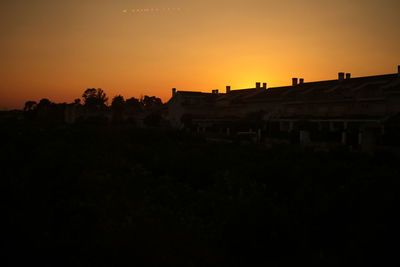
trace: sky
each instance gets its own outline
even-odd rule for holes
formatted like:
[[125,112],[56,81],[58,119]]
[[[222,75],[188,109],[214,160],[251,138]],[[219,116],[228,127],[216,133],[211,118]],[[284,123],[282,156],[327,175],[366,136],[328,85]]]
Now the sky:
[[400,62],[400,0],[394,0],[189,0],[0,0],[0,110],[22,108],[26,101],[47,98],[57,103],[70,102],[80,97],[86,88],[102,88],[110,98],[120,94],[126,98],[146,95],[157,96],[166,101],[171,97],[171,89],[198,91],[224,90],[226,85],[231,85],[233,89],[254,87],[255,82],[267,82],[269,87],[289,85],[292,77],[304,78],[305,82],[335,79],[338,72],[351,72],[353,77],[391,73],[395,73]]

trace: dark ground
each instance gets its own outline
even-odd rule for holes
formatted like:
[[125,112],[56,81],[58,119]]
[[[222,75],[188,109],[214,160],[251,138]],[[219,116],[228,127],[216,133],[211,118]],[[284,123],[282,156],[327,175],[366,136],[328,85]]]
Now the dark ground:
[[43,266],[296,266],[304,264],[311,266],[394,266],[398,264],[399,243],[398,194],[400,187],[399,158],[386,152],[370,156],[339,151],[328,153],[307,152],[297,147],[284,146],[267,149],[259,147],[234,144],[210,144],[201,139],[170,131],[141,130],[126,126],[79,125],[65,128],[55,127],[46,128],[31,124],[3,123],[0,128],[2,186],[5,198],[4,233],[8,266],[38,265]]

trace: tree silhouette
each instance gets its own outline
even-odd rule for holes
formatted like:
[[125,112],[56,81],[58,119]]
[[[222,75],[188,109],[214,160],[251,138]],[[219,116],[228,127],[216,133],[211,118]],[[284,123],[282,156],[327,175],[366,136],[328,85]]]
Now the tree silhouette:
[[123,96],[119,95],[118,95],[114,97],[112,101],[112,105],[111,106],[112,110],[123,110],[125,105],[125,101]]
[[51,106],[52,102],[48,99],[46,98],[44,98],[40,100],[37,106],[37,109],[40,110],[47,109]]
[[32,111],[36,108],[37,104],[35,101],[27,101],[24,106],[24,111]]
[[145,108],[148,108],[157,106],[161,106],[162,104],[162,103],[161,99],[154,96],[149,96],[145,95],[141,100],[141,102]]
[[37,103],[34,101],[27,101],[24,106],[24,118],[27,120],[34,120],[36,118],[37,112]]
[[125,106],[126,104],[123,96],[119,95],[118,95],[113,98],[111,108],[114,122],[121,122],[123,119],[123,114],[125,110]]
[[97,89],[93,88],[90,88],[86,89],[82,96],[84,103],[85,106],[92,109],[101,109],[106,107],[106,103],[108,99],[104,91],[100,88]]
[[126,104],[127,108],[131,111],[140,111],[142,108],[143,107],[142,104],[139,99],[133,97],[131,98],[130,98],[126,100]]
[[59,104],[54,103],[49,100],[50,99],[44,98],[39,101],[36,108],[37,112],[37,118],[40,122],[45,123],[52,123],[50,124],[62,122],[64,118],[65,103]]
[[127,116],[127,120],[132,124],[137,124],[137,115],[143,112],[143,106],[139,99],[138,99],[134,97],[128,99],[127,99],[125,103],[125,109],[124,111]]

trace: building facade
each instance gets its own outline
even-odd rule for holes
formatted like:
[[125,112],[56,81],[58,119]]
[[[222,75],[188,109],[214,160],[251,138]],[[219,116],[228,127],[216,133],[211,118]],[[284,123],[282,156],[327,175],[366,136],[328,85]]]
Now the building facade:
[[231,130],[236,127],[239,132],[239,127],[260,127],[254,131],[261,130],[265,136],[281,135],[285,133],[298,133],[301,142],[307,142],[309,135],[313,135],[313,139],[317,139],[318,133],[325,132],[336,133],[336,137],[342,143],[352,142],[361,144],[378,135],[392,135],[391,131],[397,130],[397,119],[400,113],[400,65],[395,73],[391,74],[352,78],[350,73],[338,73],[337,79],[325,81],[311,82],[305,82],[304,79],[293,78],[291,86],[267,88],[267,84],[256,83],[254,88],[231,90],[230,86],[226,86],[226,91],[222,93],[215,89],[210,93],[173,90],[172,98],[167,103],[168,111],[167,116],[171,126],[177,128],[208,129]]

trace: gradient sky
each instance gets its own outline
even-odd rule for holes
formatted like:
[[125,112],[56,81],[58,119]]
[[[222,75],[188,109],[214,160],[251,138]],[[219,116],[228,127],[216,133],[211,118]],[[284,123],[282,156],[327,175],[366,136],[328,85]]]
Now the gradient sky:
[[[171,94],[171,89],[209,91],[213,89],[224,89],[226,84],[236,88],[252,87],[256,81],[267,82],[270,87],[290,84],[292,77],[304,77],[306,82],[336,78],[338,71],[351,72],[353,76],[363,76],[396,72],[400,61],[400,0],[200,0],[196,1],[184,0],[0,0],[0,35],[0,109],[22,108],[26,100],[39,100],[46,97],[55,102],[70,102],[79,97],[86,88],[103,88],[110,98],[118,94],[128,97],[144,95],[156,95],[167,101]],[[178,10],[134,13],[129,10],[144,8],[181,8]]]

